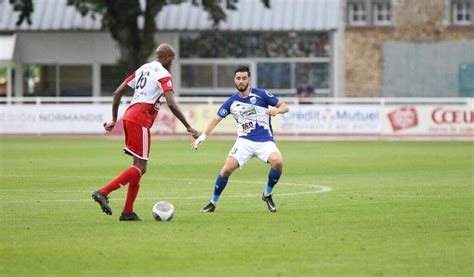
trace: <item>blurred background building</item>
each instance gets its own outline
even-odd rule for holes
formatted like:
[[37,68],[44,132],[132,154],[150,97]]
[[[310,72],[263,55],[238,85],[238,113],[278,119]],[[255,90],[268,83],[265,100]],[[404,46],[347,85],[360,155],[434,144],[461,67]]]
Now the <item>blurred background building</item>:
[[[254,74],[253,85],[267,88],[279,95],[294,95],[302,75],[316,85],[318,95],[331,96],[337,83],[333,76],[335,55],[333,38],[338,25],[339,1],[323,0],[273,1],[269,10],[260,1],[239,0],[237,10],[227,10],[227,20],[214,29],[208,15],[202,8],[193,6],[190,1],[177,5],[167,5],[156,19],[158,30],[155,40],[172,44],[178,53],[173,70],[177,92],[182,96],[227,95],[233,91],[233,71],[237,65],[248,65]],[[101,30],[101,21],[88,16],[84,17],[72,6],[67,6],[67,0],[48,0],[36,1],[31,26],[26,23],[16,26],[18,15],[8,1],[0,0],[0,29],[2,40],[14,45],[14,51],[3,57],[3,74],[5,81],[13,82],[11,95],[20,96],[109,96],[125,76],[119,75],[115,65],[119,54],[115,42],[107,32]],[[6,65],[14,65],[14,77],[8,78]],[[7,86],[4,82],[1,95],[5,96]]]
[[[171,43],[179,52],[173,71],[177,92],[182,96],[223,96],[233,92],[232,74],[236,65],[248,65],[254,74],[253,85],[266,88],[281,96],[293,96],[301,89],[302,83],[308,83],[314,89],[308,95],[320,97],[453,97],[474,95],[474,0],[273,0],[269,10],[259,1],[241,0],[236,3],[238,10],[227,10],[227,20],[214,28],[208,15],[202,8],[193,6],[189,1],[176,5],[167,5],[156,18],[157,28],[156,41]],[[16,25],[18,15],[8,0],[0,0],[0,96],[12,95],[17,96],[109,96],[125,76],[117,70],[116,63],[119,57],[116,43],[107,32],[102,30],[100,18],[84,17],[73,7],[67,5],[67,0],[36,0],[31,26],[24,22],[20,26]]]
[[[172,69],[176,94],[192,124],[200,130],[226,97],[235,92],[233,73],[237,65],[247,65],[252,71],[252,86],[264,88],[281,97],[291,105],[291,112],[274,120],[275,131],[290,135],[326,135],[425,138],[474,138],[473,98],[474,92],[474,0],[271,0],[269,9],[259,0],[216,0],[228,17],[215,26],[199,0],[169,0],[155,19],[157,30],[154,34],[156,43],[169,43],[177,50],[177,56]],[[107,28],[102,28],[102,16],[83,15],[66,0],[35,0],[30,26],[26,21],[17,26],[18,16],[9,0],[0,1],[0,134],[103,133],[102,123],[110,116],[110,103],[114,89],[132,72],[122,72],[119,62],[125,55]],[[184,132],[166,107],[162,107],[154,132],[173,134]],[[137,2],[123,2],[138,9],[140,16],[129,25],[148,26],[143,18],[144,0]],[[218,132],[229,134],[234,132],[234,122],[230,121]],[[147,48],[141,59],[149,54]],[[153,60],[153,52],[148,59]]]
[[474,96],[474,0],[345,0],[344,4],[345,26],[344,37],[345,87],[344,96],[407,97],[443,97]]

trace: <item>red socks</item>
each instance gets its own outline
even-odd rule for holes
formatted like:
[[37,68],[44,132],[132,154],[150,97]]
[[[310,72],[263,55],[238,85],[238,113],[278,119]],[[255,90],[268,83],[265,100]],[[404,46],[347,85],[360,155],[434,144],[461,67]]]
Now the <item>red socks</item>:
[[133,213],[133,206],[139,190],[140,185],[139,184],[141,174],[138,174],[137,177],[130,180],[128,189],[126,199],[125,205],[123,211],[127,212],[128,213]]
[[141,177],[141,171],[138,167],[132,166],[124,171],[116,178],[99,190],[102,195],[107,195],[113,191],[118,189],[123,186],[124,186],[128,183],[129,184],[126,201],[124,209],[125,212],[132,213],[133,211],[133,205],[139,190],[139,184]]

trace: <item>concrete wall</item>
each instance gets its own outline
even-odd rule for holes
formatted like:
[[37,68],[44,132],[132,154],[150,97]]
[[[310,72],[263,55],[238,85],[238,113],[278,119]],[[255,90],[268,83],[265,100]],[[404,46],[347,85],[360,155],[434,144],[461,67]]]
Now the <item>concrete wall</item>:
[[17,46],[15,52],[15,59],[16,63],[36,63],[53,64],[57,63],[62,64],[89,64],[98,62],[103,63],[114,64],[119,54],[118,48],[113,40],[108,33],[82,32],[26,32],[24,33],[17,33]]
[[446,42],[424,43],[390,42],[385,43],[384,52],[384,82],[383,87],[384,97],[460,97],[459,78],[459,69],[461,64],[474,64],[474,42],[460,41],[448,41]]

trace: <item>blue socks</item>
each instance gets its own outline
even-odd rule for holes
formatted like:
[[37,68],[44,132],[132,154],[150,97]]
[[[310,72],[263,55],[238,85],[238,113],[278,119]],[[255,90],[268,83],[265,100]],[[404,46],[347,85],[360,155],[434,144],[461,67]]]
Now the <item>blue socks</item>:
[[268,178],[268,182],[265,190],[264,195],[267,196],[272,194],[272,190],[279,180],[282,173],[282,171],[278,171],[272,168],[271,168],[269,172]]
[[228,181],[229,177],[223,177],[219,174],[216,180],[215,184],[214,193],[211,199],[211,202],[215,205],[217,202],[222,192],[226,186]]
[[[227,184],[229,177],[223,177],[219,174],[216,179],[213,196],[212,195],[211,201],[214,205],[217,203],[221,194],[225,188]],[[264,194],[266,196],[271,195],[274,187],[278,182],[282,173],[282,171],[278,171],[272,168],[271,168],[269,172],[267,185]]]

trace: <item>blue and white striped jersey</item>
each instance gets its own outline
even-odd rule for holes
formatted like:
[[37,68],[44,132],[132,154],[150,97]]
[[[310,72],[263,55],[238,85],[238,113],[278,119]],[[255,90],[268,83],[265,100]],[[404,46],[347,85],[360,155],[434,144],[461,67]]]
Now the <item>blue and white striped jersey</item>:
[[273,132],[271,124],[271,116],[265,113],[268,111],[268,106],[274,106],[278,103],[279,99],[267,91],[256,88],[251,88],[249,96],[241,97],[239,93],[232,95],[219,109],[217,115],[222,118],[224,118],[231,113],[237,123],[237,131],[238,137],[257,142],[273,141]]

